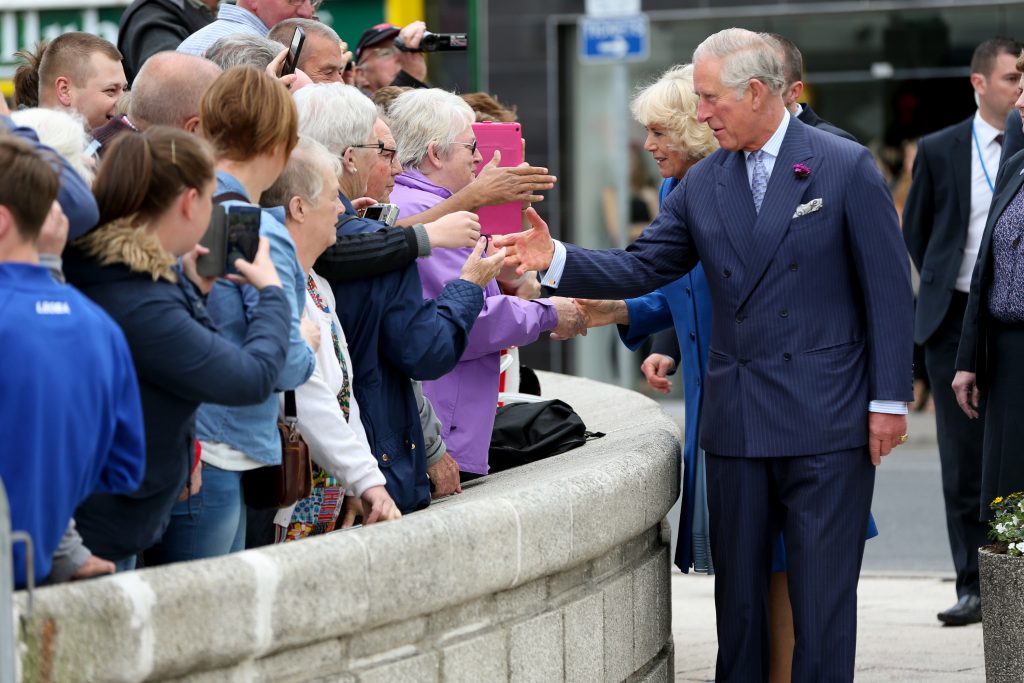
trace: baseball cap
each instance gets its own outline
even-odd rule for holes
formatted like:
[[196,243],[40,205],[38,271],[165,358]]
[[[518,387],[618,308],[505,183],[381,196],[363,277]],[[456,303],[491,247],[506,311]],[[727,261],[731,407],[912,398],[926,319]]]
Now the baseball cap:
[[400,28],[394,25],[386,23],[382,23],[365,30],[355,48],[354,56],[357,63],[360,62],[363,54],[366,49],[385,41],[392,39],[399,34]]

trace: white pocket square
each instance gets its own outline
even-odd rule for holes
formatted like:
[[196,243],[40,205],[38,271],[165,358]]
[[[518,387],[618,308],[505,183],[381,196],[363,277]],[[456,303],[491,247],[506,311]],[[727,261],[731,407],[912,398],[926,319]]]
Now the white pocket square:
[[800,217],[820,210],[823,206],[823,202],[822,198],[816,198],[807,203],[799,205],[796,209],[791,219],[795,219]]

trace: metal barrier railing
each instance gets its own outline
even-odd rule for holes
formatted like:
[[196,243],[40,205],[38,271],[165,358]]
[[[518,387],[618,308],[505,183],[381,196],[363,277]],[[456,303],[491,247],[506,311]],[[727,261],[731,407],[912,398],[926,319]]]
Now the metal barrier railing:
[[13,614],[13,597],[14,585],[13,562],[13,544],[19,542],[25,543],[26,579],[26,586],[28,590],[28,616],[32,615],[34,582],[33,545],[31,537],[28,533],[20,531],[11,531],[11,520],[8,499],[2,480],[0,480],[0,683],[14,683],[16,679],[16,656],[17,644]]

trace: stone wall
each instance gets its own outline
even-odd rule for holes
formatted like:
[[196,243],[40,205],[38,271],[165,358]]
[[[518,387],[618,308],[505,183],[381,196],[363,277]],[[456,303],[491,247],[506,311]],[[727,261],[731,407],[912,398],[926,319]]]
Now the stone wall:
[[591,430],[606,432],[607,436],[560,456],[470,483],[461,494],[394,522],[214,559],[150,569],[36,591],[33,615],[29,616],[25,594],[17,595],[23,680],[29,681],[274,681],[400,682],[405,681],[672,681],[668,530],[662,519],[678,494],[678,430],[654,402],[632,392],[578,378],[540,373],[546,396],[563,398],[579,412]]

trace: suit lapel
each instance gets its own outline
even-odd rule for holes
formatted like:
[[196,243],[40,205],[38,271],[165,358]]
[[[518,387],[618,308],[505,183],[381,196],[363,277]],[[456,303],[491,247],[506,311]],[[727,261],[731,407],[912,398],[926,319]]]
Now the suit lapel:
[[991,205],[985,231],[985,238],[989,239],[996,223],[1009,204],[1017,194],[1024,182],[1024,165],[1022,165],[1013,176],[1008,179],[1006,187],[995,196]]
[[779,155],[775,162],[760,212],[749,236],[750,246],[748,251],[749,257],[744,275],[743,292],[739,300],[743,304],[762,277],[789,227],[792,215],[811,182],[811,178],[798,178],[793,171],[794,164],[805,163],[814,171],[814,163],[809,163],[814,156],[809,144],[806,125],[799,121],[790,121]]
[[950,146],[950,164],[953,172],[954,182],[959,202],[960,218],[960,224],[965,226],[964,236],[966,240],[966,228],[970,219],[972,160],[972,137],[973,117],[963,123],[957,131]]
[[726,235],[742,263],[746,266],[749,258],[750,236],[757,216],[754,205],[746,170],[745,158],[742,152],[733,152],[725,155],[721,164],[715,167],[718,183],[717,192],[717,199]]

